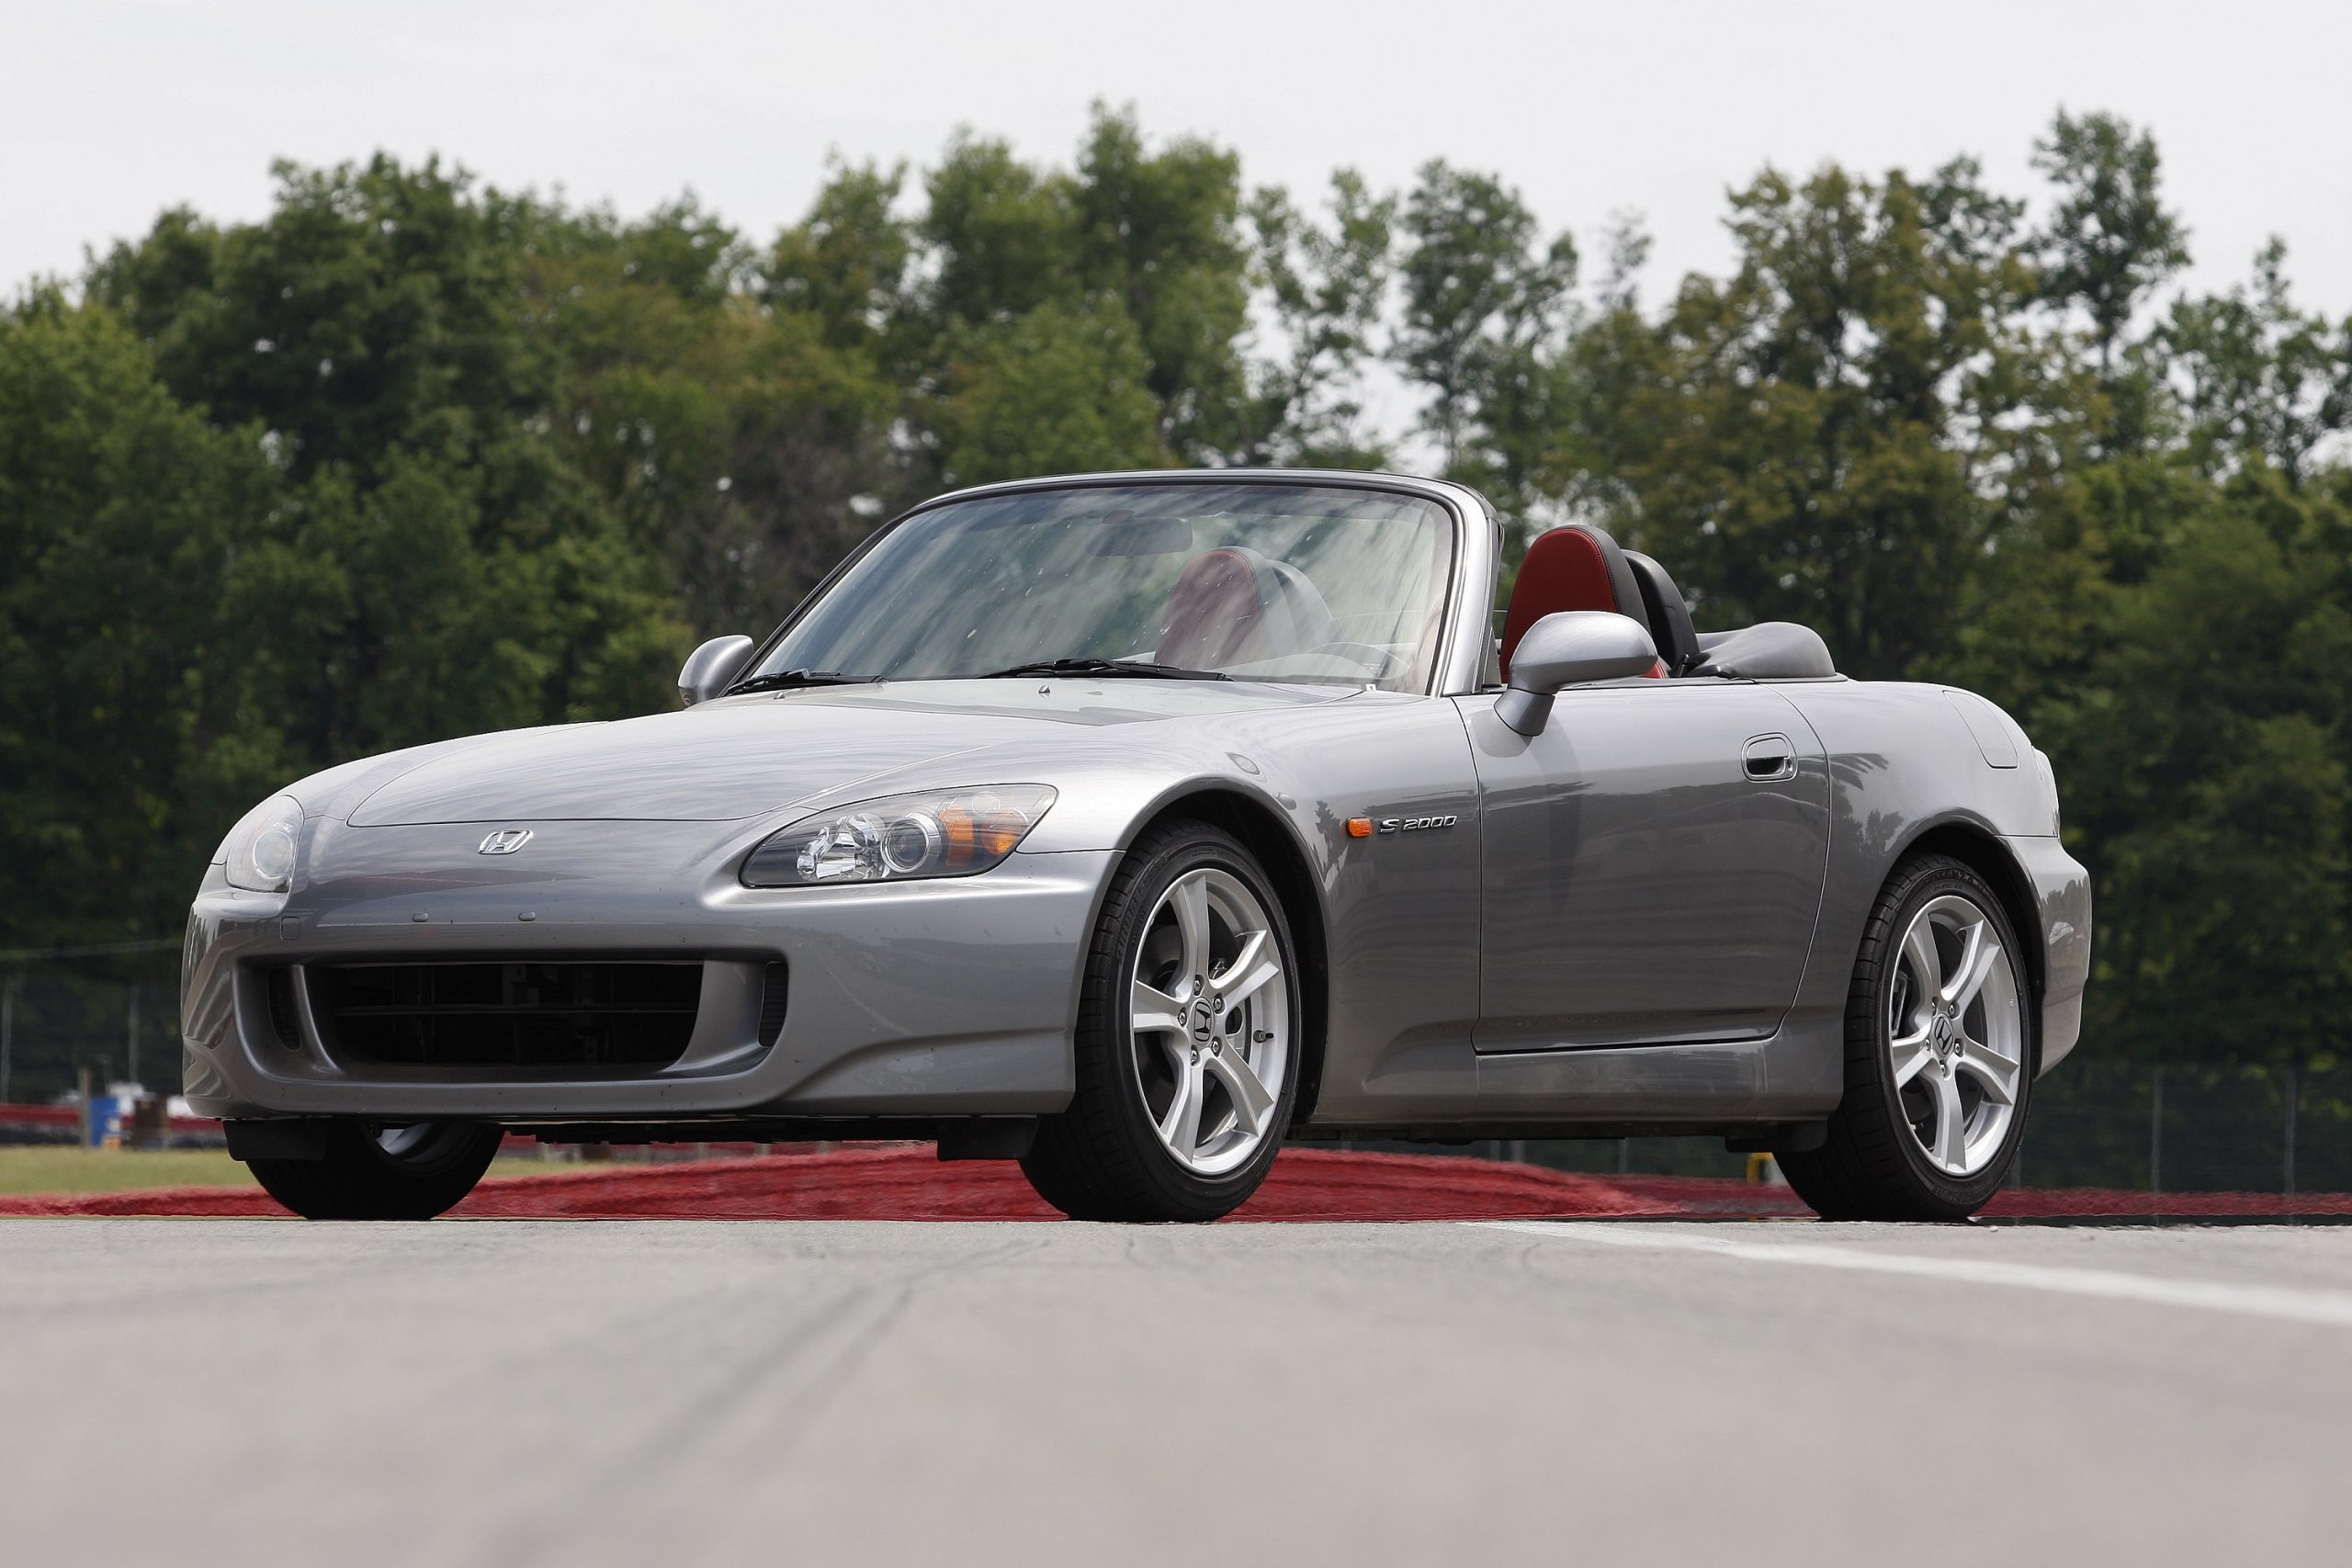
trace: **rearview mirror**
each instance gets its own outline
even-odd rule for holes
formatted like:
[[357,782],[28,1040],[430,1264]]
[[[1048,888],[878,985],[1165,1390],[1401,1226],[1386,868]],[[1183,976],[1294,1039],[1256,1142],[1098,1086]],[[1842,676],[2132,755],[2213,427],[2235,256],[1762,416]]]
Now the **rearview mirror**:
[[1543,731],[1552,707],[1554,694],[1566,685],[1644,675],[1658,662],[1649,629],[1629,617],[1610,612],[1573,611],[1544,615],[1524,633],[1510,658],[1508,688],[1495,706],[1497,716],[1512,730],[1530,738]]
[[687,707],[718,695],[735,680],[755,647],[752,638],[740,635],[718,637],[704,642],[688,657],[677,679],[681,703]]

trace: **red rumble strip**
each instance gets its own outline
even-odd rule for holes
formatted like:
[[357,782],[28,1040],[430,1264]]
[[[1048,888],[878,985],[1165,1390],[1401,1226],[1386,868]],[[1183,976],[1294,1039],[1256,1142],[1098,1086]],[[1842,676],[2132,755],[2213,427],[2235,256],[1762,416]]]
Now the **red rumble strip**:
[[[1009,1163],[939,1163],[928,1145],[886,1145],[830,1151],[646,1165],[603,1164],[486,1180],[453,1212],[457,1217],[908,1220],[1050,1220],[1056,1217]],[[1282,1154],[1263,1189],[1232,1217],[1235,1222],[1471,1220],[1500,1218],[1699,1218],[1801,1216],[1807,1212],[1789,1190],[1714,1179],[1581,1175],[1460,1156],[1292,1149]],[[1994,1218],[2135,1217],[2238,1218],[2352,1215],[2352,1194],[2150,1193],[2095,1190],[2005,1190],[1985,1210]],[[255,1188],[173,1188],[103,1195],[60,1194],[0,1198],[0,1215],[283,1216],[286,1212]]]

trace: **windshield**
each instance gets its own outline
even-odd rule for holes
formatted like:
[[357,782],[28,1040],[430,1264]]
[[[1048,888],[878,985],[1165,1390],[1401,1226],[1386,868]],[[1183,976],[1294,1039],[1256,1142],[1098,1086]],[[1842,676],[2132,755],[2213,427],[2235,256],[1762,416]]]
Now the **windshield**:
[[1182,483],[1038,491],[978,499],[921,513],[891,530],[808,611],[747,679],[797,671],[899,680],[976,678],[1059,660],[1124,660],[1224,673],[1233,679],[1371,684],[1402,692],[1426,689],[1453,551],[1452,521],[1439,504],[1406,495],[1338,487]]

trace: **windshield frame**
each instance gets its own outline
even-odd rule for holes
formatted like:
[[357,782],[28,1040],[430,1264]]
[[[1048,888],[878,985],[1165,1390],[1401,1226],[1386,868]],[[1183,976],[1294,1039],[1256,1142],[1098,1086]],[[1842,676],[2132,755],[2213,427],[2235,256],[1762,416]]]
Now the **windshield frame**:
[[[1469,596],[1491,602],[1499,549],[1499,525],[1485,497],[1453,485],[1407,477],[1361,472],[1269,469],[1180,469],[1053,477],[966,488],[931,498],[889,519],[842,558],[757,646],[741,668],[745,676],[760,670],[783,640],[872,549],[910,521],[940,508],[987,497],[1031,491],[1198,484],[1349,489],[1402,495],[1438,505],[1451,521],[1453,534],[1425,682],[1406,695],[1452,695],[1475,691],[1486,659],[1483,646],[1463,649],[1464,626],[1484,627],[1491,617],[1490,604],[1466,604]],[[1463,502],[1476,502],[1486,526],[1473,526]]]

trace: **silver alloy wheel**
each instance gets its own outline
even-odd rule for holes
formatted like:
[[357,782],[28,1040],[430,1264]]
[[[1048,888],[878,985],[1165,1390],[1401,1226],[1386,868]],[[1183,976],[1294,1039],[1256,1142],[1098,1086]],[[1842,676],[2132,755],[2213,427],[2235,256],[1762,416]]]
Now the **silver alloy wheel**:
[[1204,867],[1184,874],[1163,895],[1144,928],[1132,976],[1130,1059],[1145,1105],[1162,1145],[1183,1168],[1204,1178],[1226,1175],[1244,1166],[1278,1130],[1272,1124],[1293,1054],[1288,986],[1283,978],[1282,949],[1266,909],[1244,883],[1225,871]]
[[2015,1116],[2026,1051],[2021,991],[2015,959],[2003,947],[1997,927],[1973,901],[1955,894],[1933,899],[1913,918],[1901,944],[1886,1019],[1888,1047],[1901,1110],[1929,1162],[1949,1176],[1966,1177],[1983,1170],[2000,1150]]

